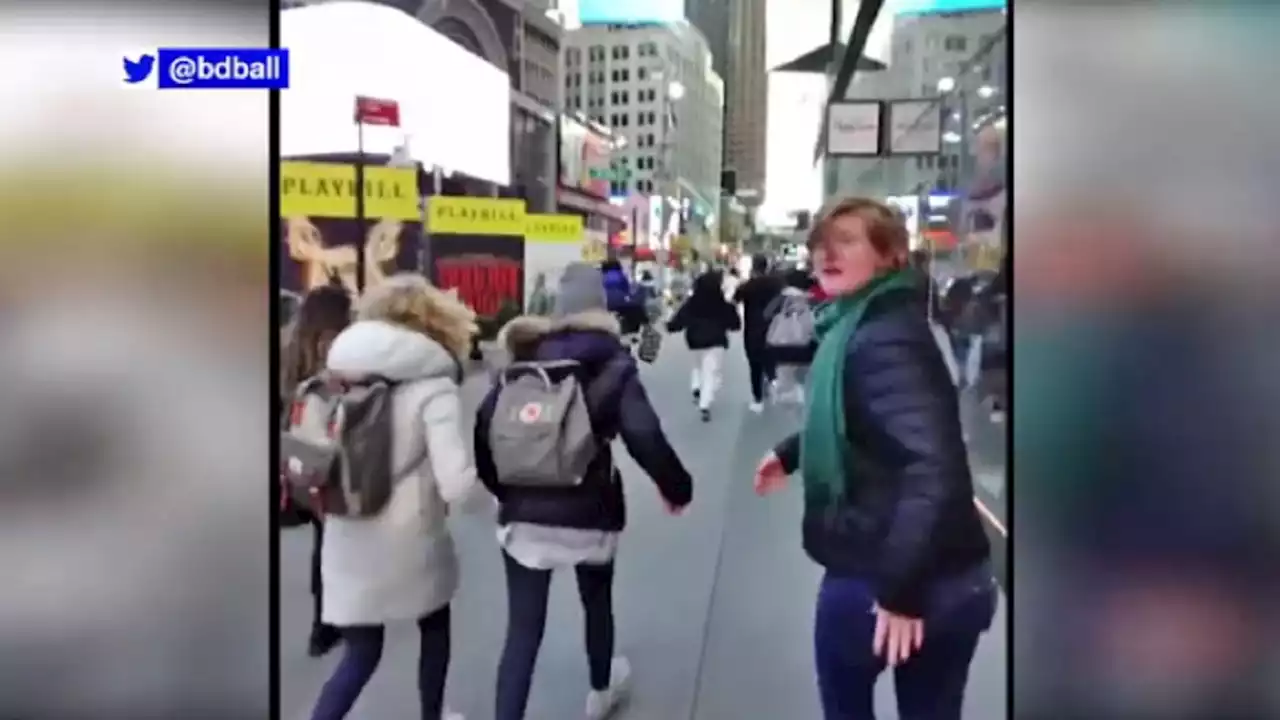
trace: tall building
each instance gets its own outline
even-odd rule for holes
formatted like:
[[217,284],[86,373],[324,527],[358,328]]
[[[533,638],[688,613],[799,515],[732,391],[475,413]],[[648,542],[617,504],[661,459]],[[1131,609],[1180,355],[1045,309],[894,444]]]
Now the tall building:
[[[668,24],[587,26],[569,32],[565,39],[565,112],[579,112],[627,139],[623,148],[614,153],[613,194],[667,195],[689,201],[693,221],[703,218],[708,225],[718,212],[724,106],[724,84],[713,68],[711,53],[702,34],[686,22]],[[670,93],[671,83],[677,82],[683,93]]]
[[724,168],[735,172],[737,189],[757,192],[757,201],[763,199],[766,171],[766,152],[768,85],[766,61],[766,0],[685,0],[686,18],[706,36],[714,59],[713,66],[725,82],[726,103]]

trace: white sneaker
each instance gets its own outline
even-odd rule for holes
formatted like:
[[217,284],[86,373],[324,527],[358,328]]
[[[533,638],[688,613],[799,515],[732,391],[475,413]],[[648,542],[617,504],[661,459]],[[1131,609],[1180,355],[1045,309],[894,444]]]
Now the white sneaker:
[[586,716],[588,720],[603,720],[611,715],[619,706],[625,698],[629,688],[631,669],[628,660],[622,657],[616,657],[612,659],[610,685],[607,689],[600,691],[593,690],[589,692],[586,702]]
[[750,411],[757,414],[761,413],[763,409],[763,403],[754,401],[750,403],[749,408]]
[[465,717],[461,714],[446,708],[442,714],[441,720],[465,720]]

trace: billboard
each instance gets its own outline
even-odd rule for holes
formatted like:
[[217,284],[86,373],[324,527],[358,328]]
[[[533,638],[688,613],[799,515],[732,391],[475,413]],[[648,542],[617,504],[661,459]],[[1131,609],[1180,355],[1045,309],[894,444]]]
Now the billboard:
[[281,47],[288,47],[293,62],[289,92],[279,95],[280,123],[278,135],[282,157],[356,153],[359,142],[351,111],[355,96],[363,95],[395,100],[400,110],[400,127],[366,126],[363,133],[363,152],[374,155],[389,155],[408,140],[412,159],[429,168],[433,165],[501,185],[510,185],[510,80],[507,74],[399,9],[376,3],[334,1],[286,10],[280,13]]
[[560,136],[560,186],[606,200],[610,197],[611,185],[609,180],[611,153],[609,140],[601,136],[582,123],[569,117],[562,117]]
[[894,7],[894,15],[952,13],[994,11],[1007,9],[1007,0],[898,0]]
[[482,337],[492,337],[502,325],[521,311],[524,299],[524,239],[528,218],[523,200],[474,197],[436,196],[429,200],[427,218],[431,239],[432,266],[428,276],[438,287],[454,290],[459,298],[479,315]]
[[674,23],[684,20],[684,0],[578,0],[578,19],[581,24],[651,24]]
[[277,250],[280,261],[280,285],[288,290],[304,293],[336,276],[352,294],[357,292],[358,255],[362,250],[365,258],[365,286],[369,287],[398,272],[417,270],[421,229],[415,170],[367,165],[365,174],[366,218],[363,222],[356,218],[355,185],[355,167],[348,163],[283,161],[280,165],[279,203],[282,241]]

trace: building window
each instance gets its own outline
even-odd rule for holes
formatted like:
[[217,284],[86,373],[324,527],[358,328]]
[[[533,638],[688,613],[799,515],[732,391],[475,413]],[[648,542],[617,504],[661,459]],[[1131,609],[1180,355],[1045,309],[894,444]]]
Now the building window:
[[652,132],[645,135],[646,139],[648,147],[655,147],[655,136]]
[[619,75],[620,75],[619,71],[615,69],[611,71],[611,80],[615,83],[619,81]]
[[616,91],[611,92],[610,98],[611,100],[611,104],[619,104],[619,93]]
[[598,45],[594,45],[589,48],[589,61],[599,61],[604,59],[604,50],[603,46]]
[[[637,80],[643,81],[647,79],[647,68],[641,67],[637,69]],[[643,49],[643,44],[640,48]]]
[[952,52],[964,52],[967,48],[967,38],[962,35],[947,35],[944,40],[944,50]]
[[656,124],[656,114],[650,111],[647,115],[647,121],[650,126]]
[[629,127],[629,117],[630,117],[629,113],[624,113],[620,115],[620,123],[621,127]]
[[621,82],[628,82],[630,78],[629,77],[629,70],[624,68],[620,71],[621,77]]
[[621,104],[629,104],[630,101],[629,92],[630,91],[624,90],[620,92]]

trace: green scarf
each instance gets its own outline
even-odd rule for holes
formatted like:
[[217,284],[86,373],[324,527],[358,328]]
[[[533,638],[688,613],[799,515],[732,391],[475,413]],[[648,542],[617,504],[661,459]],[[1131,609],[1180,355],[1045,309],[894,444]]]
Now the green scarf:
[[844,368],[849,340],[857,330],[867,308],[874,299],[887,292],[905,288],[919,287],[920,278],[913,270],[900,270],[879,275],[852,294],[833,299],[818,308],[815,320],[815,331],[819,344],[808,374],[808,393],[805,424],[801,434],[801,470],[807,507],[829,508],[845,497],[855,459],[846,436],[846,420],[843,403],[844,391]]

